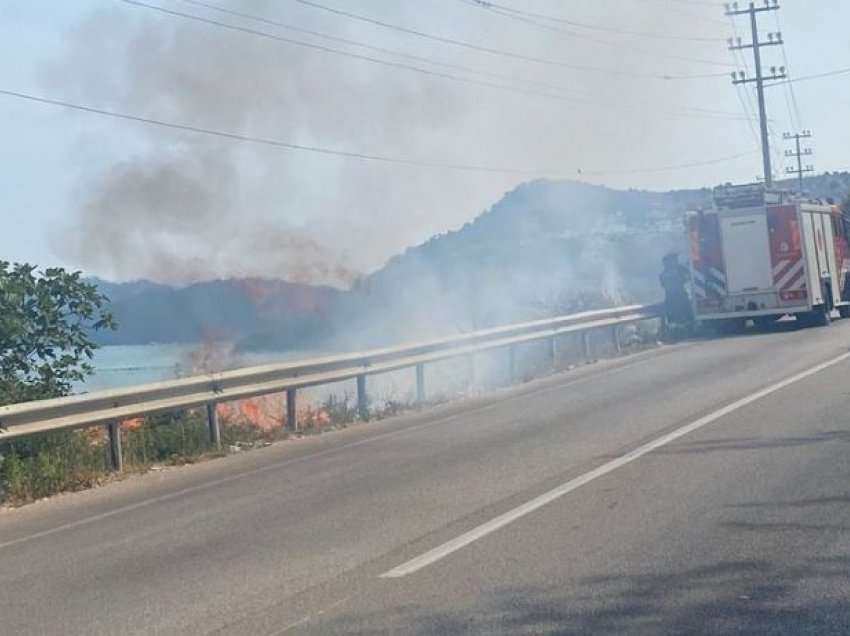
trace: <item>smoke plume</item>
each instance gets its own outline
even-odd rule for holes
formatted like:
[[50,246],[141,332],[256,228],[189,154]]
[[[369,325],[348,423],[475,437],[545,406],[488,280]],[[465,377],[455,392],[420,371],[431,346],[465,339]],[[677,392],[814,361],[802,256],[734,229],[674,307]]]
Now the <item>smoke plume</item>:
[[[117,2],[90,14],[68,37],[63,55],[44,71],[51,89],[80,102],[172,122],[299,143],[446,162],[552,169],[575,175],[579,168],[598,167],[614,170],[645,162],[668,163],[667,141],[686,128],[698,136],[707,123],[655,117],[659,102],[669,111],[684,103],[700,103],[700,83],[666,84],[639,79],[646,70],[705,71],[705,67],[638,54],[624,56],[622,50],[510,20],[458,3],[449,10],[427,3],[366,2],[357,11],[457,38],[592,66],[620,68],[624,73],[612,76],[550,68],[453,48],[348,20],[291,3],[241,0],[220,3],[229,8],[451,63],[502,73],[523,81],[556,84],[594,98],[596,103],[572,103],[472,86],[317,51]],[[54,246],[62,258],[95,273],[122,279],[144,277],[177,284],[213,277],[261,276],[348,286],[359,273],[376,269],[391,255],[439,231],[460,225],[516,184],[517,176],[391,166],[264,147],[140,124],[92,120],[79,142],[80,178],[73,218],[54,235]],[[617,16],[635,30],[694,31],[692,15],[622,9]],[[162,0],[163,7],[238,26],[326,45],[324,41],[173,0]],[[627,41],[624,45],[665,52],[666,43]],[[594,19],[599,5],[583,1],[577,9]],[[700,57],[720,57],[704,47],[686,53]],[[335,48],[392,59],[340,43]],[[663,124],[665,135],[653,134]]]

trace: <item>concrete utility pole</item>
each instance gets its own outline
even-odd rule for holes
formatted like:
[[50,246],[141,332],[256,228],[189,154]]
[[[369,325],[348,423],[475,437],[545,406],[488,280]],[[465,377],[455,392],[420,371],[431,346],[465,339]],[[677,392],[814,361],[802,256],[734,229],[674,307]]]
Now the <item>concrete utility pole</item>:
[[801,148],[800,140],[811,138],[813,134],[808,130],[804,130],[803,132],[794,134],[790,133],[786,133],[782,136],[786,140],[795,140],[795,150],[785,150],[785,157],[796,157],[797,163],[797,168],[789,167],[786,168],[786,174],[798,174],[799,192],[803,193],[803,177],[804,173],[814,172],[814,167],[810,164],[803,167],[802,161],[802,157],[812,155],[812,148]]
[[734,85],[756,83],[759,111],[764,173],[764,182],[768,188],[773,184],[769,140],[764,91],[766,81],[776,81],[786,79],[785,67],[770,67],[770,76],[764,76],[762,69],[761,48],[768,46],[778,46],[783,44],[782,33],[768,33],[768,41],[761,41],[758,30],[758,14],[767,11],[775,11],[779,9],[778,0],[764,0],[763,6],[756,6],[756,2],[749,2],[748,8],[740,8],[737,2],[725,5],[727,16],[749,15],[752,37],[751,43],[746,44],[739,38],[728,40],[730,50],[752,49],[756,76],[749,79],[744,71],[732,72],[732,80]]

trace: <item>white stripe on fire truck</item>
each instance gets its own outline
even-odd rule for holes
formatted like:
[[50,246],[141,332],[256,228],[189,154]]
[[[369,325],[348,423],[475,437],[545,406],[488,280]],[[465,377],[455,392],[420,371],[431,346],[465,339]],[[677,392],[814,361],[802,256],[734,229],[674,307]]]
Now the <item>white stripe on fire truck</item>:
[[783,258],[774,265],[773,270],[774,277],[778,277],[782,270],[790,264],[796,261],[795,259],[787,258]]
[[709,283],[709,288],[719,295],[725,295],[726,291],[727,290],[723,287],[712,281],[712,282]]
[[716,279],[725,287],[726,279],[725,275],[722,271],[718,269],[713,267],[708,268],[709,275],[713,276]]
[[706,287],[706,280],[705,275],[698,269],[694,269],[694,286],[695,294],[700,298],[704,298],[707,296]]
[[798,260],[792,267],[788,269],[776,284],[776,286],[783,290],[790,282],[799,278],[802,273],[804,264],[802,260]]
[[787,273],[789,268],[793,265],[795,261],[788,259],[783,259],[773,267],[773,278],[774,282],[779,281]]
[[725,287],[725,278],[719,277],[710,272],[706,278],[708,282],[712,282],[722,287]]
[[800,290],[806,288],[805,276],[802,271],[797,278],[788,282],[780,291]]

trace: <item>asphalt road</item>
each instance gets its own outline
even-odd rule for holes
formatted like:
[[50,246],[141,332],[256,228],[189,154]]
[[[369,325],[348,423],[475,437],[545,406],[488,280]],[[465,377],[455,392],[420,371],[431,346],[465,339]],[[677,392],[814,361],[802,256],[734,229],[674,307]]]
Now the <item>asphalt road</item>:
[[504,634],[849,633],[850,621],[850,320],[828,328],[752,335],[675,346],[546,378],[483,398],[174,471],[153,474],[0,514],[0,634],[418,634],[499,633]]

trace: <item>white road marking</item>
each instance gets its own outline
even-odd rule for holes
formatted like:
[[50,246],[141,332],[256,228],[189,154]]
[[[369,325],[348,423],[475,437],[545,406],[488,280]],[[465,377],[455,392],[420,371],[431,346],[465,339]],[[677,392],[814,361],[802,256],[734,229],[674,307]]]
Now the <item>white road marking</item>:
[[769,386],[731,403],[671,432],[661,436],[635,449],[565,483],[455,538],[380,575],[379,578],[400,578],[416,572],[441,560],[464,547],[535,511],[592,481],[634,461],[645,455],[666,445],[727,415],[801,380],[809,377],[850,358],[850,353],[845,353]]
[[517,399],[525,399],[549,393],[556,392],[598,379],[600,375],[608,375],[633,368],[653,359],[653,356],[639,357],[632,361],[612,368],[603,369],[568,381],[515,394],[493,396],[491,402],[431,420],[372,436],[359,440],[296,457],[285,459],[277,462],[201,483],[140,501],[4,542],[0,541],[0,550],[50,536],[65,531],[71,530],[126,513],[233,482],[244,478],[330,455],[346,450],[382,440],[416,432],[422,429],[448,423],[473,414],[478,414],[503,407],[505,402]]

